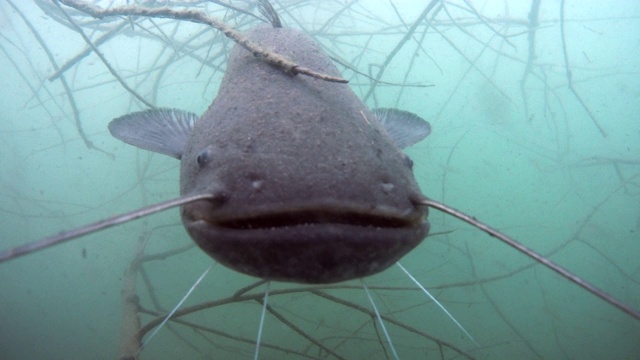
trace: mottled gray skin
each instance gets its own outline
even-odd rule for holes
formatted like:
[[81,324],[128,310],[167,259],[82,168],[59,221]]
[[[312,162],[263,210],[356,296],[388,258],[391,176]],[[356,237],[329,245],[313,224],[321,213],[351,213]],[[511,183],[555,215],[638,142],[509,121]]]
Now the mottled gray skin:
[[[183,221],[189,233],[202,249],[216,260],[235,270],[265,279],[309,283],[329,283],[364,277],[384,270],[426,238],[429,228],[425,207],[416,206],[416,199],[422,197],[406,158],[392,142],[374,116],[346,84],[332,83],[301,75],[293,76],[256,58],[238,45],[232,51],[218,96],[196,124],[181,161],[181,194],[212,192],[218,199],[185,205],[182,210]],[[263,26],[247,34],[255,42],[318,72],[336,76],[341,76],[326,54],[309,36],[296,30]]]

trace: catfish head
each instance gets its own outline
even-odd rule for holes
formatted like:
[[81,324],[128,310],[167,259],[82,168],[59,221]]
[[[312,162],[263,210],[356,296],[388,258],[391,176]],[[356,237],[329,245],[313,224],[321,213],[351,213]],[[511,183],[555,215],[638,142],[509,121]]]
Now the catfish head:
[[[235,46],[231,51],[225,75],[216,98],[200,118],[193,114],[173,109],[157,109],[130,114],[114,120],[109,127],[115,137],[139,147],[169,155],[181,160],[180,190],[182,195],[211,194],[213,198],[183,205],[181,212],[185,228],[201,249],[219,262],[240,272],[266,279],[307,283],[330,283],[368,276],[384,270],[420,243],[428,234],[427,207],[419,202],[423,197],[413,175],[411,161],[400,149],[425,138],[430,132],[429,123],[410,113],[392,109],[369,110],[347,85],[287,73],[262,61],[240,46]],[[251,40],[308,68],[332,76],[340,75],[330,59],[315,41],[300,31],[262,26],[247,34]]]

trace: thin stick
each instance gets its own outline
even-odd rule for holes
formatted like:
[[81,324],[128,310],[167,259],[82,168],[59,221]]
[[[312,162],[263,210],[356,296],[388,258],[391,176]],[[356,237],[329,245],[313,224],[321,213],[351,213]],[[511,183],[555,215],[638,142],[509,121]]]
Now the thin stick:
[[[487,290],[484,284],[480,283],[478,285],[485,297],[489,300],[489,304],[491,305],[498,316],[506,325],[519,339],[529,351],[535,355],[535,357],[540,359],[545,358],[536,349],[531,343],[531,341],[525,337],[515,324],[511,321],[501,309],[498,305]],[[474,261],[473,256],[468,256],[469,261],[471,266],[472,276],[476,279],[476,267]],[[470,253],[467,241],[465,245],[468,254]]]
[[560,19],[560,25],[562,45],[563,52],[565,64],[566,74],[567,75],[568,87],[592,121],[599,131],[603,137],[607,137],[609,135],[607,133],[599,123],[591,111],[581,97],[577,92],[573,86],[572,76],[572,72],[569,63],[567,50],[565,37],[564,20],[564,9],[565,1],[561,0]]
[[[143,270],[142,263],[138,260],[143,256],[150,233],[146,230],[142,235],[138,237],[134,256],[125,272],[122,280],[121,297],[121,302],[120,343],[118,359],[125,359],[140,352],[142,342],[142,338],[139,331],[141,326],[139,312],[139,298],[137,294],[137,282],[138,274],[142,274],[144,280],[146,275]],[[145,221],[143,225],[145,228],[149,225]]]
[[84,32],[73,20],[59,4],[56,0],[54,3],[60,10],[64,15],[75,30],[75,31],[79,33],[85,41],[91,48],[95,54],[99,57],[102,63],[106,66],[109,71],[124,88],[131,94],[140,101],[150,108],[156,108],[156,106],[150,102],[145,99],[129,86],[119,75],[116,71],[110,64],[104,56],[93,43]]
[[373,82],[367,93],[363,98],[363,101],[367,102],[366,101],[372,94],[377,86],[377,81],[381,78],[390,62],[392,61],[395,56],[401,49],[408,40],[412,37],[414,32],[426,17],[431,10],[441,1],[437,0],[432,0],[414,22],[410,28],[388,56],[380,67],[375,77],[376,81]]
[[[178,318],[174,317],[170,320],[175,323],[183,325],[197,331],[207,332],[216,336],[227,338],[241,343],[255,345],[255,340],[238,336],[213,328],[204,326]],[[298,358],[307,358],[320,360],[320,358],[298,351],[292,348],[286,348],[272,344],[267,342],[263,342],[262,347],[276,350],[288,355],[294,355]],[[157,311],[141,308],[140,313],[156,316],[162,316]],[[123,357],[119,358],[123,360]],[[205,339],[209,339],[205,337]]]
[[[61,76],[60,79],[72,109],[77,130],[88,149],[96,149],[106,154],[111,155],[94,146],[85,133],[81,123],[79,113],[73,93],[64,76]],[[7,0],[7,3],[14,9],[23,20],[34,36],[44,51],[54,69],[60,69],[51,51],[44,40],[39,33],[31,23],[15,4],[11,0]]]
[[330,56],[331,60],[341,65],[357,74],[365,77],[370,80],[384,85],[401,87],[401,89],[408,88],[421,88],[434,87],[434,84],[430,84],[410,83],[406,82],[408,76],[405,76],[404,82],[400,83],[377,80],[373,77],[357,69],[353,66],[344,60],[335,56]]
[[[324,285],[326,286],[302,287],[270,291],[269,295],[270,297],[309,292],[310,293],[330,301],[350,308],[370,316],[375,316],[375,313],[369,309],[349,301],[331,295],[321,290],[342,289],[357,290],[362,291],[361,287],[342,285]],[[225,305],[250,301],[259,301],[263,298],[263,294],[246,294],[239,296],[232,296],[225,298],[206,302],[181,309],[174,314],[171,320],[175,322],[180,322],[180,317],[208,309],[225,306]],[[452,344],[437,338],[427,333],[386,315],[381,315],[383,320],[424,338],[453,351],[468,359],[472,359],[474,357]],[[146,309],[141,309],[141,312],[147,313],[158,316],[150,321],[141,328],[139,336],[141,337],[163,321],[164,316]],[[414,288],[401,288],[400,290],[409,290],[414,291],[419,290]],[[388,289],[383,287],[372,287],[372,289]],[[250,341],[242,340],[245,343]]]
[[[52,81],[59,77],[74,65],[87,56],[92,52],[93,46],[97,47],[105,42],[110,39],[127,25],[130,22],[127,20],[123,20],[122,22],[97,39],[94,43],[89,45],[87,48],[69,60],[53,73],[47,80]],[[63,11],[64,15],[67,13]]]
[[290,321],[277,311],[272,308],[271,306],[267,305],[267,311],[282,323],[306,339],[311,343],[315,345],[320,349],[328,354],[329,354],[340,360],[347,360],[341,356],[330,348],[326,346],[320,341],[315,338]]
[[[28,86],[32,93],[32,99],[36,99],[39,105],[47,114],[52,120],[54,116],[49,108],[45,104],[41,97],[39,89],[35,88],[25,74],[21,69],[24,68],[24,64],[18,64],[13,58],[11,54],[0,44],[0,51],[4,53],[6,57],[12,64],[16,73],[23,79],[24,83]],[[3,34],[0,33],[0,37],[16,48],[24,57],[28,62],[33,73],[36,73],[35,68],[29,56],[12,41]],[[52,124],[56,131],[60,139],[60,143],[65,144],[64,137],[58,123],[53,120]],[[42,88],[47,92],[50,98],[54,98],[48,87],[44,86]]]
[[524,108],[525,118],[529,120],[529,100],[527,96],[525,87],[529,75],[531,74],[534,61],[536,54],[536,33],[539,26],[539,9],[541,0],[533,0],[531,4],[528,16],[527,30],[528,36],[528,53],[526,65],[520,83],[520,90]]
[[[387,322],[395,325],[429,340],[437,344],[445,347],[468,359],[473,359],[473,356],[472,356],[461,349],[452,344],[437,338],[425,332],[411,326],[392,317],[384,315],[380,315],[382,319]],[[359,305],[337,297],[316,289],[313,289],[309,291],[313,294],[326,299],[335,303],[343,305],[372,317],[375,316],[375,312]]]

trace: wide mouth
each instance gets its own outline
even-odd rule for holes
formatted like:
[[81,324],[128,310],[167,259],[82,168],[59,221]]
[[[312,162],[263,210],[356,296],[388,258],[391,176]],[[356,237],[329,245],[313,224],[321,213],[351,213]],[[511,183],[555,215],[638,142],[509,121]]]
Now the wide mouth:
[[290,205],[285,207],[279,206],[244,209],[233,214],[228,210],[218,211],[215,206],[202,201],[185,206],[184,213],[185,219],[193,223],[206,223],[207,225],[223,229],[236,230],[252,230],[286,228],[302,226],[325,225],[346,225],[358,227],[364,227],[397,229],[413,227],[424,219],[424,213],[417,208],[413,208],[402,211],[390,208],[358,206],[353,204],[321,204],[314,206],[302,205],[298,206]]
[[351,212],[312,210],[303,210],[305,211],[274,213],[264,214],[242,218],[230,219],[215,222],[214,225],[219,227],[233,229],[261,229],[328,224],[339,224],[364,227],[402,228],[412,225],[412,222],[406,219]]
[[239,272],[265,279],[303,283],[330,283],[368,276],[386,269],[422,241],[428,232],[429,225],[426,219],[426,208],[409,206],[407,210],[392,208],[359,206],[352,203],[325,203],[318,206],[293,206],[289,204],[264,206],[243,206],[239,208],[202,201],[183,206],[183,218],[188,232],[201,249],[217,261]]

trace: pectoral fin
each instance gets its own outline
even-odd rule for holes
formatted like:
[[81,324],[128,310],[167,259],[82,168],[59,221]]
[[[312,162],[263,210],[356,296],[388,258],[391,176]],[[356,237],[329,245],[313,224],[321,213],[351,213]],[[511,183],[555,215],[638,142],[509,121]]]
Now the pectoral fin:
[[418,116],[410,112],[389,108],[379,108],[371,110],[378,119],[394,142],[399,148],[403,149],[416,143],[427,137],[431,131],[431,127],[430,123]]
[[131,145],[147,150],[171,156],[177,159],[181,159],[184,150],[187,142],[191,135],[195,121],[199,118],[193,113],[175,109],[161,108],[132,113],[122,116],[111,121],[108,127],[113,136]]

